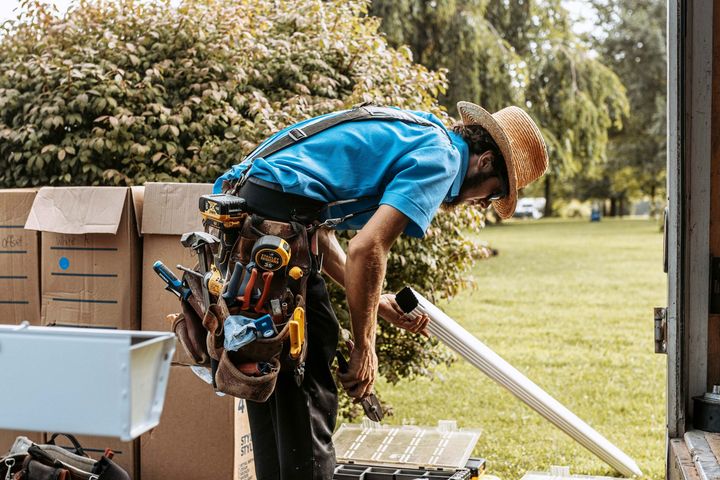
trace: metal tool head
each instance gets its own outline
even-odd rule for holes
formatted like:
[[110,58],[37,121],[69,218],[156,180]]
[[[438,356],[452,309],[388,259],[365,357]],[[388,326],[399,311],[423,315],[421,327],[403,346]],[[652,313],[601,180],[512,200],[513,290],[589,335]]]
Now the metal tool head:
[[[200,273],[204,275],[209,271],[213,253],[212,252],[212,246],[220,243],[219,239],[213,235],[202,231],[196,232],[188,232],[182,235],[180,240],[182,245],[187,248],[190,248],[196,252],[198,256]],[[207,302],[206,306],[210,304]]]
[[218,238],[211,234],[200,231],[195,232],[190,232],[184,233],[181,237],[180,241],[183,246],[190,249],[196,250],[203,246],[207,245],[211,246],[220,242],[219,238]]
[[370,394],[370,395],[362,399],[361,404],[363,408],[365,414],[367,418],[375,422],[381,422],[384,416],[383,410],[381,405],[378,399],[374,394]]
[[[359,401],[367,418],[375,422],[380,422],[384,416],[383,410],[381,405],[375,394],[370,394]],[[340,351],[336,351],[336,358],[338,362],[338,369],[340,373],[347,373],[349,366],[348,362]],[[348,345],[352,350],[352,341],[348,340]]]

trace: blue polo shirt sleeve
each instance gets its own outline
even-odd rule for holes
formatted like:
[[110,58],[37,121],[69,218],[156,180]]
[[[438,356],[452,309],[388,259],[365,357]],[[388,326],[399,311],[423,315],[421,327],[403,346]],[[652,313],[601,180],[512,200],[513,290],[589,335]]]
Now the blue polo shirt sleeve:
[[405,231],[407,235],[418,238],[422,237],[429,226],[432,218],[450,189],[457,174],[460,162],[452,156],[457,155],[457,151],[444,144],[430,145],[412,150],[399,159],[395,164],[392,178],[386,186],[379,203],[392,206],[408,217],[410,221]]

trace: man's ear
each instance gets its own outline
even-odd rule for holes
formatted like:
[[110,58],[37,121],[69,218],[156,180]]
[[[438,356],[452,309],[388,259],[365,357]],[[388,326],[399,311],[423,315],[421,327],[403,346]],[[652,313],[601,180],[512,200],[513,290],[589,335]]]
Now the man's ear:
[[477,162],[478,162],[478,170],[484,172],[488,173],[492,172],[494,168],[493,163],[495,158],[493,151],[488,150],[479,155]]

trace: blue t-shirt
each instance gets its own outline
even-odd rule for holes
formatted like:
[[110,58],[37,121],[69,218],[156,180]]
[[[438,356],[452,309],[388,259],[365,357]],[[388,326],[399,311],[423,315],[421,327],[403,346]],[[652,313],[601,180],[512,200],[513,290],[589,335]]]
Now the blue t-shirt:
[[[388,204],[411,219],[404,233],[414,237],[422,237],[441,203],[456,198],[467,170],[469,151],[466,142],[458,135],[446,129],[438,118],[428,112],[408,112],[436,124],[439,128],[392,120],[362,120],[342,123],[293,144],[265,158],[255,158],[248,175],[282,186],[283,191],[329,203],[355,199],[360,201],[331,206],[324,214],[325,218],[335,218],[351,212],[357,212],[374,205]],[[247,167],[245,162],[235,166],[215,181],[214,192],[220,193],[223,181],[239,178]],[[339,229],[360,229],[371,216],[371,212],[354,217],[338,226]],[[292,129],[304,126],[336,112],[307,120],[291,126],[269,138],[264,144]]]

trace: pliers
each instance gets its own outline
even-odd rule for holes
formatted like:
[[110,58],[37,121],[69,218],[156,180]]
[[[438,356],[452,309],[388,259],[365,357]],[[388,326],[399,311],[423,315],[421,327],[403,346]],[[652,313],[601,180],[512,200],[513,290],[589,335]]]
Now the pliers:
[[[380,422],[384,416],[383,410],[381,405],[375,394],[371,393],[360,400],[361,405],[367,418],[375,422]],[[336,352],[336,356],[338,363],[338,371],[341,373],[347,373],[349,366],[348,362],[342,353],[338,349]],[[353,343],[350,341],[347,342],[350,351],[353,347]]]

